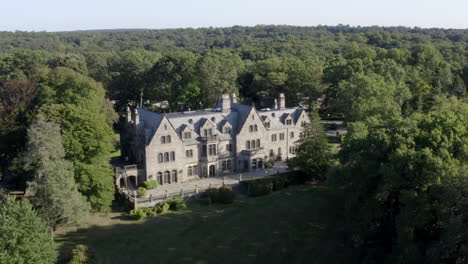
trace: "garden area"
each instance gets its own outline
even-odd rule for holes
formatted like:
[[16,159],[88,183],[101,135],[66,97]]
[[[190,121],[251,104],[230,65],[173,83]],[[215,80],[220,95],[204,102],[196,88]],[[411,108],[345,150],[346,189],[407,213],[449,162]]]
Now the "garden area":
[[338,219],[343,219],[340,203],[340,195],[327,187],[319,186],[291,186],[285,189],[260,197],[235,200],[232,204],[197,202],[191,202],[185,207],[172,210],[136,221],[134,217],[125,212],[113,212],[105,216],[93,215],[87,224],[72,230],[60,230],[56,235],[56,241],[64,262],[69,258],[72,249],[79,244],[85,244],[95,253],[98,263],[312,263],[344,263],[352,252],[343,245],[339,227]]

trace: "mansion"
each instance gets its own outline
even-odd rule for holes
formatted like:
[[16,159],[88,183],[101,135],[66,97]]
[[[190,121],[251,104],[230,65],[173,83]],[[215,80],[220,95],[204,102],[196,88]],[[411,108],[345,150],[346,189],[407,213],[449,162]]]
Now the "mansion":
[[285,94],[280,94],[273,107],[259,110],[252,106],[238,103],[235,94],[224,94],[214,108],[201,110],[169,113],[164,114],[152,112],[139,107],[133,111],[127,108],[127,120],[125,129],[121,136],[122,148],[122,154],[130,163],[135,164],[136,181],[158,180],[160,184],[166,184],[174,182],[184,182],[201,177],[209,177],[243,171],[263,169],[267,160],[282,160],[294,157],[297,143],[302,136],[303,125],[310,121],[306,111],[298,107],[290,108],[285,108]]

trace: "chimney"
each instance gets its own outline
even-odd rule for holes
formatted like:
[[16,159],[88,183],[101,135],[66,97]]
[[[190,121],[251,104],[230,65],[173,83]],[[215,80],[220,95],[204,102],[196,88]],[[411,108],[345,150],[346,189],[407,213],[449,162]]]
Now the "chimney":
[[235,93],[231,93],[230,98],[231,98],[231,102],[233,103],[237,103],[237,97]]
[[132,120],[132,114],[130,109],[127,105],[126,110],[126,115],[127,121],[129,124]]
[[139,112],[138,112],[137,108],[134,109],[135,119],[134,121],[135,127],[139,127],[138,126],[140,122]]
[[222,112],[230,112],[231,110],[231,102],[229,94],[223,94],[221,97],[221,108]]
[[284,93],[280,93],[279,96],[279,100],[278,109],[284,109],[285,107],[285,97]]

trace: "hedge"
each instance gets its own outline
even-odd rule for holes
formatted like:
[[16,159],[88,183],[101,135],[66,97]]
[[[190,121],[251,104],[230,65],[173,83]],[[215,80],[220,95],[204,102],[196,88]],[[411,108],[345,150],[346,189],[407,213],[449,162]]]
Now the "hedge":
[[143,186],[147,189],[154,189],[158,187],[159,185],[158,181],[156,180],[153,180],[149,181],[145,181],[143,182]]
[[306,179],[304,175],[299,172],[295,171],[293,172],[287,172],[260,178],[247,179],[240,182],[241,187],[251,196],[257,196],[266,195],[274,191],[280,190],[289,186],[289,185],[302,184]]

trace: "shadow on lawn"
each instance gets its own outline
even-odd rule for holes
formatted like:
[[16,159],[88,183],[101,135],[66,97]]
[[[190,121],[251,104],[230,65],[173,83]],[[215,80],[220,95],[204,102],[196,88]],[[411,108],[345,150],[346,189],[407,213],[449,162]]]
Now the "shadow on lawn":
[[76,244],[85,244],[97,252],[98,263],[249,263],[345,263],[347,259],[336,253],[346,255],[348,251],[344,248],[336,231],[337,217],[341,217],[339,208],[332,208],[335,195],[323,187],[309,187],[290,188],[267,196],[238,200],[232,205],[211,205],[191,204],[186,210],[164,214],[138,221],[130,221],[127,215],[110,216],[103,220],[104,225],[98,222],[94,225],[56,236],[56,241],[60,246],[60,263],[65,263],[70,257],[71,251]]

